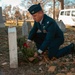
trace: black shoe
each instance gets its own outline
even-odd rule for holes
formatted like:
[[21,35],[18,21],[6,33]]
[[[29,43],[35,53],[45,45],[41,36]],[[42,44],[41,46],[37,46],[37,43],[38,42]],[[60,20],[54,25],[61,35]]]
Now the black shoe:
[[71,48],[72,58],[75,53],[75,44],[73,43],[71,43]]

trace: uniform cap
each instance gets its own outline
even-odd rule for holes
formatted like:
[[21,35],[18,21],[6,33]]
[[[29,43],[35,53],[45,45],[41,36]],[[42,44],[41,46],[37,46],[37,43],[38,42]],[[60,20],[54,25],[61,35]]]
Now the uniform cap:
[[42,9],[40,5],[40,2],[39,4],[35,4],[31,6],[28,10],[30,13],[32,15],[38,12],[39,11],[43,10]]

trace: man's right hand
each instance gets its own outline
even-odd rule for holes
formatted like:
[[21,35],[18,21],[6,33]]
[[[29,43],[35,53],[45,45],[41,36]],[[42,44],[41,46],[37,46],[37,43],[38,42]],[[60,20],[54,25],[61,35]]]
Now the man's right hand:
[[31,46],[32,41],[31,40],[27,40],[27,42],[26,42],[29,47]]

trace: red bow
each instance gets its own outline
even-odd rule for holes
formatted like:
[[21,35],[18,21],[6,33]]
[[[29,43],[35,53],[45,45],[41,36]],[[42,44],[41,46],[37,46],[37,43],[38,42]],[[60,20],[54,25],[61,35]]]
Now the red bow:
[[27,48],[29,47],[26,42],[25,44],[24,42],[23,46]]

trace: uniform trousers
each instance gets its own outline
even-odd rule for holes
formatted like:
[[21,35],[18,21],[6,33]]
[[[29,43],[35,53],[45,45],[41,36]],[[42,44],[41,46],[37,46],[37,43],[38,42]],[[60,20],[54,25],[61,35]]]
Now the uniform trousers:
[[[61,39],[56,38],[51,41],[49,42],[51,42],[46,49],[43,50],[43,52],[46,50],[48,50],[48,57],[51,59],[54,57],[58,58],[69,54],[71,53],[71,44],[67,46],[63,47],[65,48],[60,49],[60,46],[65,42],[60,40]],[[34,41],[37,47],[37,51],[39,49],[43,42],[46,36],[46,33],[36,33],[36,34],[33,38],[32,40]]]

